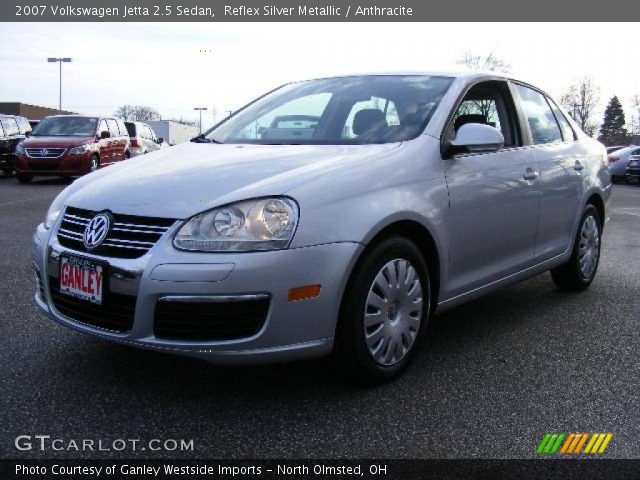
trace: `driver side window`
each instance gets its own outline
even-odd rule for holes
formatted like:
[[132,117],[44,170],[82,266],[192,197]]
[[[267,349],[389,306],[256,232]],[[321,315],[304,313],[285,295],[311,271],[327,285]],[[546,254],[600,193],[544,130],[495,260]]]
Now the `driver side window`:
[[521,145],[517,134],[513,102],[507,84],[500,81],[491,81],[478,84],[472,87],[463,99],[454,114],[453,119],[451,136],[455,136],[459,128],[463,125],[471,123],[477,123],[491,126],[497,129],[503,134],[505,140],[504,147],[515,147]]

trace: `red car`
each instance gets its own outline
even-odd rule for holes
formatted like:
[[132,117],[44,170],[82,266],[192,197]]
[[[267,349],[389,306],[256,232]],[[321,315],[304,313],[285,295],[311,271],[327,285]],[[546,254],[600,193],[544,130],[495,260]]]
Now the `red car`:
[[121,119],[71,115],[73,116],[53,116],[43,119],[34,129],[31,135],[18,145],[15,152],[17,178],[22,183],[30,182],[35,175],[60,176],[69,177],[89,173],[101,167],[130,157],[130,139],[124,124]]

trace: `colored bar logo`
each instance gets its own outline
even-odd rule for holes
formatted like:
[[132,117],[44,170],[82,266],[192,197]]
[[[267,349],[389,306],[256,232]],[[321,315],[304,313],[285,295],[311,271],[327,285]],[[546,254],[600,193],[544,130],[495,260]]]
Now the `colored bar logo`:
[[573,433],[547,433],[538,446],[537,451],[538,454],[600,454],[604,453],[608,445],[613,437],[613,433],[593,433],[575,432]]

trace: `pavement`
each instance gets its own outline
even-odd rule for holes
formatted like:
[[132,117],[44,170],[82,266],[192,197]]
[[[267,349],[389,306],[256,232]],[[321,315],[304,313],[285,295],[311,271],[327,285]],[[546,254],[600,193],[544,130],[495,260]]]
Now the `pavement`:
[[[130,348],[76,333],[53,322],[37,311],[33,301],[34,283],[30,260],[30,238],[52,199],[66,184],[60,180],[40,180],[20,186],[14,178],[0,179],[0,458],[138,457],[295,458],[535,458],[535,449],[546,432],[612,432],[614,436],[605,455],[610,458],[640,458],[640,186],[615,185],[610,207],[599,271],[589,291],[577,294],[559,294],[547,273],[442,314],[431,320],[425,341],[405,375],[393,383],[367,390],[338,381],[327,360],[252,367],[217,367],[198,360]],[[118,439],[194,439],[194,451],[129,452],[16,451],[13,440],[19,435],[45,435],[65,439]]]

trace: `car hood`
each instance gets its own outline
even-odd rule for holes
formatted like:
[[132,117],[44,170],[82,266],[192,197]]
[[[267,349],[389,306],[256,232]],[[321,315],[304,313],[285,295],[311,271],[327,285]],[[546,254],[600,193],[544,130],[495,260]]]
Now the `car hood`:
[[188,143],[158,151],[108,167],[77,180],[69,190],[65,204],[92,210],[110,210],[116,213],[183,219],[213,207],[245,199],[271,195],[280,195],[297,186],[319,176],[335,172],[348,165],[382,155],[401,144],[359,145],[231,145]]
[[64,136],[31,136],[22,141],[21,144],[24,148],[63,148],[73,147],[89,143],[95,143],[95,137]]

